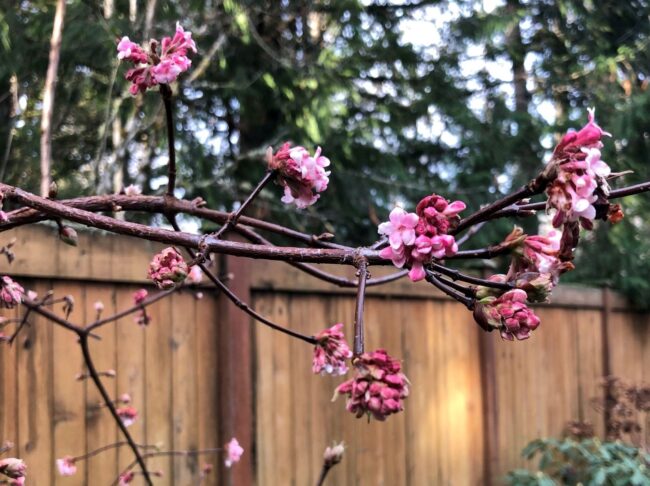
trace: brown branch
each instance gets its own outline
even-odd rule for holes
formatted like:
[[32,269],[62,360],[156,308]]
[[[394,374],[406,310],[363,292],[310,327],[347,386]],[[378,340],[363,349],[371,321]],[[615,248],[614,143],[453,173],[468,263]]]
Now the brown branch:
[[515,288],[512,284],[491,281],[462,273],[456,269],[452,269],[437,263],[432,262],[430,267],[434,270],[450,277],[454,280],[458,280],[477,285],[505,290],[511,290]]
[[138,446],[133,439],[128,430],[120,418],[114,405],[105,387],[104,386],[92,360],[89,349],[86,331],[82,331],[79,335],[79,341],[85,363],[88,369],[91,378],[101,395],[106,406],[107,406],[136,458],[136,460],[140,467],[145,480],[148,486],[153,485],[150,475]]
[[358,274],[358,288],[356,300],[356,305],[354,325],[354,340],[353,344],[354,352],[354,357],[360,356],[364,351],[364,330],[363,315],[365,299],[365,294],[368,262],[363,258],[359,258],[357,276]]
[[[341,287],[354,288],[358,287],[358,280],[353,280],[323,271],[312,265],[298,262],[286,262],[290,265],[314,277]],[[408,269],[397,271],[384,277],[374,278],[368,278],[366,282],[366,286],[375,286],[385,284],[400,279],[408,274]],[[234,229],[240,234],[245,237],[250,241],[261,244],[274,246],[273,243],[263,237],[250,229],[239,225]]]
[[[312,336],[308,336],[286,328],[277,324],[260,314],[243,301],[227,286],[199,259],[197,263],[208,278],[219,290],[223,292],[228,299],[239,308],[261,323],[275,330],[306,342],[315,346],[316,341]],[[180,231],[178,224],[173,216],[169,216],[168,219],[175,230]],[[184,247],[191,259],[196,259],[196,254],[190,247]]]
[[475,300],[472,298],[466,296],[442,282],[431,270],[426,270],[426,280],[443,292],[449,296],[453,298],[464,305],[470,310],[474,309]]
[[[112,449],[121,447],[125,445],[129,445],[128,441],[122,441],[107,445],[106,445],[85,454],[77,456],[71,458],[71,461],[74,462],[86,460],[91,458],[101,453]],[[143,445],[135,444],[140,448],[158,448],[154,445]]]
[[[221,224],[226,223],[231,213],[199,207],[192,201],[166,198],[161,196],[128,196],[121,194],[112,194],[114,195],[90,196],[58,201],[60,203],[75,208],[93,212],[106,211],[113,212],[118,209],[156,213],[182,213],[194,216]],[[306,243],[310,246],[341,249],[352,249],[351,247],[321,240],[317,236],[304,233],[279,225],[254,218],[242,216],[238,219],[242,224],[266,231],[272,232],[278,235]],[[34,209],[21,208],[7,213],[9,221],[0,224],[0,230],[6,230],[15,227],[52,218],[46,214]]]

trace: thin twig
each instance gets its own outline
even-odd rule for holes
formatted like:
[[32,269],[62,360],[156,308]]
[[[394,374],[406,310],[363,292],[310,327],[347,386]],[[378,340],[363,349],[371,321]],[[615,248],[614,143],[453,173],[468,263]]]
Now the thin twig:
[[456,290],[450,287],[444,283],[430,270],[426,270],[426,280],[443,292],[458,301],[465,305],[468,309],[472,310],[474,308],[475,300],[462,294]]
[[430,267],[434,270],[450,277],[454,280],[458,280],[477,285],[505,290],[510,290],[516,287],[508,283],[496,282],[465,274],[455,269],[450,268],[434,262],[432,262]]
[[[311,337],[283,327],[266,318],[253,309],[246,303],[244,302],[235,294],[199,259],[197,264],[218,289],[224,293],[227,298],[239,308],[261,323],[275,330],[304,341],[315,346],[316,342],[312,335]],[[168,216],[168,219],[173,228],[178,231],[180,230],[178,224],[173,216]],[[196,259],[196,254],[190,247],[184,247],[191,259]]]
[[89,349],[86,331],[82,331],[79,335],[79,340],[84,360],[90,374],[90,377],[100,393],[106,406],[107,406],[136,458],[136,460],[140,467],[145,480],[148,486],[153,486],[150,475],[138,446],[133,439],[127,428],[120,418],[109,394],[101,381],[101,379],[94,365]]
[[354,325],[354,340],[353,345],[355,358],[364,353],[364,328],[363,315],[364,309],[367,272],[368,263],[366,259],[360,257],[358,264],[358,288],[356,300],[356,305]]

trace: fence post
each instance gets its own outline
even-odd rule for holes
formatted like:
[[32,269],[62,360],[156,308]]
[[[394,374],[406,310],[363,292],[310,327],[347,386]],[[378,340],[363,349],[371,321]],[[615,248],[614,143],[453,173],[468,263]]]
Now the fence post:
[[483,465],[484,485],[491,486],[494,482],[494,474],[498,471],[499,463],[498,424],[497,401],[497,390],[495,372],[495,352],[494,335],[490,333],[480,332],[479,339],[479,355],[481,384],[483,427]]
[[[222,295],[220,305],[222,317],[219,332],[219,368],[216,372],[219,380],[220,426],[220,437],[222,445],[235,436],[245,451],[240,462],[227,471],[221,463],[220,468],[222,474],[220,484],[229,485],[245,485],[252,484],[255,476],[253,451],[254,435],[253,371],[252,340],[252,331],[250,317]],[[221,275],[228,275],[229,279],[227,285],[242,300],[250,304],[251,297],[250,286],[250,273],[253,267],[252,260],[228,256],[221,258]]]
[[605,437],[609,436],[608,424],[610,423],[611,413],[610,406],[611,388],[607,380],[611,375],[611,365],[609,349],[609,325],[611,310],[611,291],[608,287],[603,287],[601,297],[601,324],[602,346],[602,361],[603,377],[605,380],[604,393],[603,391],[604,399],[603,416]]

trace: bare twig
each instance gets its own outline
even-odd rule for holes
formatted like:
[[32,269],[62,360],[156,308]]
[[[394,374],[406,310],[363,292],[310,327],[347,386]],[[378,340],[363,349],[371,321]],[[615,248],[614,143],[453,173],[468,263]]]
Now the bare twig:
[[355,358],[364,353],[364,330],[363,315],[365,299],[365,294],[368,262],[364,258],[360,258],[357,266],[358,270],[358,288],[356,300],[356,305],[354,325],[354,340],[353,345]]

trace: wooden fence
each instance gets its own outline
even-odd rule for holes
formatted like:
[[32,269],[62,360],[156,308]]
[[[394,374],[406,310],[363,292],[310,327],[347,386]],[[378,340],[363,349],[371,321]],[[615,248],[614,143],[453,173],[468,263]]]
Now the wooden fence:
[[[591,399],[599,395],[601,378],[610,373],[634,382],[647,381],[650,368],[650,330],[647,316],[626,311],[623,299],[607,291],[559,287],[551,304],[537,308],[543,324],[529,341],[512,343],[482,332],[465,309],[425,285],[402,281],[371,289],[366,303],[367,349],[383,347],[402,360],[413,391],[405,403],[406,410],[382,423],[355,418],[345,411],[343,398],[331,404],[332,391],[341,379],[311,375],[311,347],[255,324],[227,301],[206,289],[200,301],[192,291],[183,291],[152,306],[153,323],[143,330],[129,317],[101,330],[102,341],[93,343],[92,353],[100,369],[116,369],[117,378],[105,380],[114,395],[129,392],[141,415],[132,428],[138,442],[179,450],[219,447],[235,434],[246,449],[243,462],[226,471],[218,455],[150,459],[151,469],[163,472],[156,485],[193,485],[203,462],[217,466],[205,484],[313,485],[319,472],[324,446],[343,439],[348,446],[343,463],[332,471],[328,485],[496,485],[509,469],[525,465],[519,451],[533,438],[560,435],[568,419],[589,419],[602,434],[603,418],[592,406]],[[0,348],[0,439],[15,441],[14,453],[29,463],[29,485],[108,485],[132,457],[123,447],[79,463],[79,474],[70,478],[57,477],[54,462],[58,456],[79,454],[121,439],[106,410],[97,408],[99,397],[91,384],[74,380],[83,367],[73,335],[36,318],[14,346]],[[53,287],[57,295],[72,294],[75,299],[74,322],[93,320],[93,302],[102,299],[108,312],[130,306],[132,291],[147,284],[144,277],[149,259],[159,246],[103,233],[81,233],[78,249],[59,243],[52,228],[37,226],[3,233],[0,244],[17,236],[17,259],[11,267],[0,261],[0,273],[14,274],[19,282],[42,293]],[[351,336],[354,293],[317,281],[282,263],[225,258],[220,271],[232,274],[230,285],[239,295],[275,321],[309,334],[340,321]],[[340,274],[352,275],[352,269],[333,269]]]

